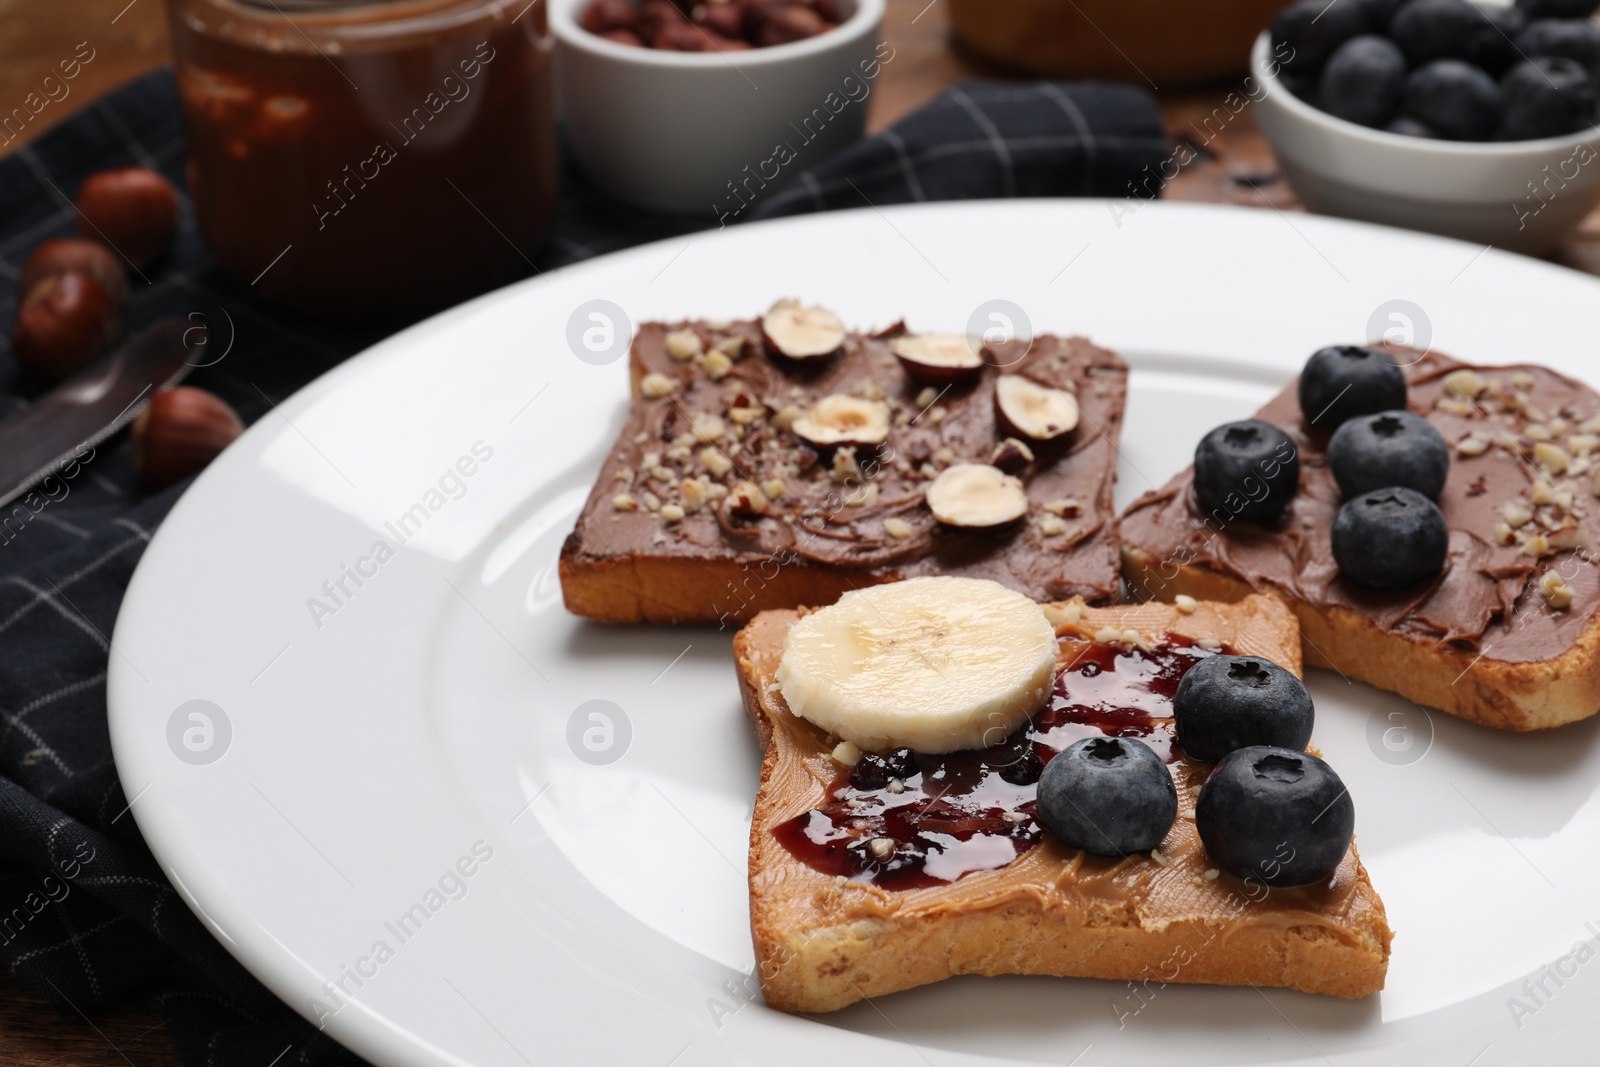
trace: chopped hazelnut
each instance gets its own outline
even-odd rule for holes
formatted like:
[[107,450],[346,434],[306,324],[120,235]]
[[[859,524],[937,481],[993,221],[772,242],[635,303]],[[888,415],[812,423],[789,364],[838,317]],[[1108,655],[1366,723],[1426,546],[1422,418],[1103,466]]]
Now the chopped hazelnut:
[[909,538],[913,532],[913,527],[905,520],[895,516],[884,521],[885,532],[890,536],[899,539]]
[[1179,612],[1186,614],[1190,614],[1197,610],[1198,602],[1195,598],[1186,594],[1178,594],[1174,600],[1175,606]]
[[698,455],[699,460],[714,477],[720,478],[725,476],[733,467],[732,461],[718,449],[714,447],[707,447],[702,449]]
[[702,412],[694,415],[692,422],[692,432],[695,443],[707,444],[716,440],[724,434],[726,426],[722,418],[716,415]]
[[849,505],[863,507],[869,507],[876,504],[879,492],[877,484],[871,482],[858,485],[843,494],[844,502]]
[[1547,540],[1552,549],[1558,551],[1571,550],[1584,546],[1585,540],[1581,527],[1573,523],[1569,522],[1558,527],[1547,536]]
[[1533,512],[1526,504],[1519,500],[1513,500],[1507,502],[1502,508],[1502,515],[1507,525],[1515,529],[1527,524],[1533,517]]
[[783,496],[786,488],[785,484],[780,478],[771,478],[764,481],[761,485],[762,492],[770,500],[776,500]]
[[1569,427],[1568,422],[1563,418],[1554,418],[1547,423],[1547,427],[1553,438],[1561,438],[1567,434]]
[[1489,441],[1484,437],[1478,434],[1470,434],[1457,443],[1456,448],[1459,455],[1470,457],[1483,455],[1489,449]]
[[1523,391],[1528,391],[1532,389],[1535,383],[1533,375],[1525,371],[1515,373],[1512,377],[1511,381],[1514,388]]
[[1571,587],[1560,574],[1554,571],[1546,571],[1539,580],[1540,593],[1552,610],[1565,610],[1571,606],[1575,594]]
[[639,506],[635,500],[630,494],[624,493],[619,493],[613,497],[612,503],[615,511],[637,511]]
[[1196,643],[1201,648],[1211,651],[1219,650],[1222,646],[1221,641],[1215,638],[1208,637],[1199,639]]
[[697,479],[686,479],[680,483],[680,491],[683,496],[685,513],[691,513],[698,512],[704,504],[706,497],[706,484]]
[[752,482],[742,481],[735,486],[728,496],[726,510],[731,515],[746,517],[755,517],[763,514],[767,511],[768,502],[761,489]]
[[1047,502],[1043,506],[1046,511],[1055,515],[1067,517],[1075,517],[1081,513],[1082,505],[1077,499],[1070,497]]
[[1092,639],[1097,643],[1119,643],[1123,637],[1122,631],[1114,627],[1103,627],[1095,631]]
[[940,395],[939,391],[930,386],[922,389],[918,394],[915,401],[916,407],[920,410],[925,410],[931,407],[938,399]]
[[858,482],[863,479],[863,473],[857,461],[854,448],[840,448],[834,453],[830,475],[833,481],[841,483]]
[[743,351],[746,339],[738,335],[731,335],[717,340],[713,347],[715,351],[733,360],[739,358]]
[[1452,372],[1444,377],[1443,383],[1446,393],[1467,399],[1475,399],[1485,391],[1486,384],[1482,377],[1472,370],[1463,368]]
[[732,362],[724,352],[714,350],[706,356],[704,367],[709,378],[713,380],[720,380],[726,377],[731,371],[733,366]]
[[653,512],[658,510],[661,505],[660,498],[656,496],[653,492],[646,491],[643,495],[643,504],[646,509]]
[[886,859],[895,853],[895,842],[888,838],[879,837],[871,840],[869,846],[874,856],[880,859]]
[[774,414],[770,424],[779,431],[789,431],[792,427],[795,420],[804,414],[801,409],[793,405],[785,405]]
[[661,398],[672,394],[676,388],[676,384],[671,378],[659,373],[650,373],[643,378],[640,384],[640,390],[642,395],[648,398]]
[[1533,534],[1523,544],[1522,551],[1524,555],[1534,558],[1539,558],[1551,554],[1551,547],[1546,537],[1541,534]]
[[1570,463],[1571,458],[1561,447],[1545,442],[1537,442],[1533,450],[1535,460],[1539,465],[1552,475],[1559,475],[1565,472]]
[[1552,438],[1552,432],[1546,425],[1538,423],[1532,423],[1525,427],[1524,432],[1525,436],[1535,441],[1550,441]]
[[1039,521],[1040,532],[1047,537],[1058,536],[1066,532],[1067,526],[1063,519],[1057,516],[1048,514]]
[[729,417],[736,426],[747,426],[760,419],[764,415],[765,409],[758,406],[736,406],[729,409]]
[[856,745],[848,741],[841,741],[832,749],[831,756],[835,761],[848,766],[854,766],[861,758],[862,752]]
[[669,503],[662,506],[660,512],[662,519],[666,522],[670,524],[681,522],[685,516],[685,511],[683,507],[677,504],[673,504]]
[[1515,543],[1517,535],[1512,527],[1503,521],[1495,525],[1493,533],[1495,542],[1503,546],[1509,546]]
[[677,361],[686,361],[703,352],[703,344],[699,336],[692,330],[687,329],[668,332],[665,336],[665,346],[668,356]]

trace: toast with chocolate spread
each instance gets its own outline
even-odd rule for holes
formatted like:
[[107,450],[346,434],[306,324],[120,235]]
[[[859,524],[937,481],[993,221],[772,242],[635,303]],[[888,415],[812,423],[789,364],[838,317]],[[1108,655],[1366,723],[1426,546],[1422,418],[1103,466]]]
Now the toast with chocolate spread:
[[1113,488],[1128,369],[1118,356],[1083,339],[1041,335],[1026,342],[984,343],[961,336],[912,334],[902,326],[871,334],[847,331],[829,312],[784,301],[759,320],[644,324],[631,347],[632,402],[627,421],[560,556],[559,574],[566,606],[576,614],[606,622],[741,623],[762,610],[831,602],[848,589],[921,575],[946,574],[991,578],[1041,601],[1080,596],[1093,603],[1115,600],[1120,583]]

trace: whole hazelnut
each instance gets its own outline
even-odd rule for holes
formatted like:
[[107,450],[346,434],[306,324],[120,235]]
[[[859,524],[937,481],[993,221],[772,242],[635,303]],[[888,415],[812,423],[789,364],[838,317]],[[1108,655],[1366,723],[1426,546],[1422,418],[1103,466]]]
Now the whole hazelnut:
[[119,306],[127,300],[129,289],[122,263],[104,244],[81,238],[60,238],[47,241],[36,247],[24,264],[18,286],[18,291],[25,294],[45,278],[69,272],[85,273],[98,282]]
[[743,10],[740,5],[730,2],[705,6],[699,21],[705,28],[714,33],[730,39],[742,38],[743,28]]
[[582,28],[594,34],[603,35],[615,30],[637,30],[640,15],[637,8],[626,0],[594,0],[583,11],[579,19]]
[[80,231],[88,238],[104,241],[138,268],[143,268],[166,251],[173,239],[179,215],[179,203],[175,189],[164,176],[147,168],[128,167],[93,173],[80,187],[75,204],[80,216]]
[[61,379],[88,365],[111,345],[121,333],[121,314],[117,303],[100,283],[86,273],[70,271],[45,277],[27,290],[13,326],[12,350],[17,363],[26,370],[50,379]]
[[790,5],[766,9],[766,17],[761,20],[760,27],[755,36],[757,47],[770,47],[816,36],[832,28],[830,23],[810,8],[797,5]]
[[639,10],[638,32],[647,40],[653,40],[658,33],[666,27],[687,24],[687,20],[682,11],[668,0],[645,0]]
[[658,50],[697,52],[710,50],[710,44],[704,31],[686,22],[664,24],[649,39],[651,47]]
[[244,431],[243,423],[230,406],[220,398],[202,389],[186,386],[179,386],[155,394],[134,421],[130,429],[134,466],[142,484],[151,489],[163,488],[201,471]]

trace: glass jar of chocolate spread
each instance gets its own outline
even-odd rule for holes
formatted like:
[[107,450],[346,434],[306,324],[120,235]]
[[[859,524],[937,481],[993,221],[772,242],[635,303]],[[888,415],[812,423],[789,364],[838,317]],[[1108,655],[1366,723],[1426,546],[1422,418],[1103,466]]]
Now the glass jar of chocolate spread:
[[406,314],[449,304],[525,271],[554,214],[557,178],[552,47],[542,0],[168,0],[176,67],[188,142],[190,192],[205,242],[224,269],[265,297],[299,309],[340,316]]

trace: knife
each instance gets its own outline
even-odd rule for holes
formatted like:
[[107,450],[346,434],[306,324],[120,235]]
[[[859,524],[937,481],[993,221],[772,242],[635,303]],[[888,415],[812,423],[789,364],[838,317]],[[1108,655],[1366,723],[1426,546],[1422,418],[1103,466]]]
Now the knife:
[[0,425],[0,508],[42,479],[81,459],[85,450],[101,442],[134,419],[154,393],[181,380],[190,369],[195,353],[204,346],[203,327],[181,317],[166,317],[154,323],[98,361],[62,383],[18,415]]

